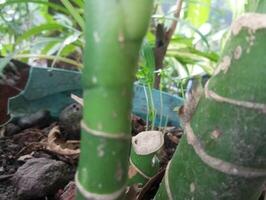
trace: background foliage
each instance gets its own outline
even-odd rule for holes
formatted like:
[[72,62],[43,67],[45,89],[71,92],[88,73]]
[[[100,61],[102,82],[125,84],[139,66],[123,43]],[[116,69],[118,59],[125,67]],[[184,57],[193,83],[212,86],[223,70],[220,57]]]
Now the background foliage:
[[[160,89],[175,94],[184,95],[187,80],[196,75],[211,74],[218,59],[223,42],[224,34],[230,23],[233,16],[228,8],[236,9],[237,7],[232,1],[212,0],[188,0],[184,1],[180,18],[175,32],[170,42],[164,61],[164,68],[155,72],[153,49],[156,43],[155,30],[157,23],[163,23],[166,28],[170,26],[171,22],[176,19],[173,16],[176,0],[159,0],[155,2],[154,11],[150,27],[142,47],[137,76],[137,81],[152,88],[155,73],[160,73],[161,77],[161,82]],[[83,0],[0,0],[0,55],[3,56],[11,55],[16,58],[24,61],[34,66],[71,68],[80,69],[82,66],[82,53],[84,45],[83,31],[84,27],[83,10],[84,4]],[[238,13],[242,12],[238,4]]]

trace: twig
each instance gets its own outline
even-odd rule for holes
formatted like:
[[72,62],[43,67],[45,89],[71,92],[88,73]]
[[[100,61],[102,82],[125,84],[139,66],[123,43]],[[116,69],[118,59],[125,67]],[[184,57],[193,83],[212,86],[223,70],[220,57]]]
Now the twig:
[[81,105],[82,107],[83,105],[83,99],[77,96],[78,95],[71,94],[71,98]]
[[4,181],[13,177],[14,174],[10,174],[6,175],[1,175],[0,178],[0,182],[3,181]]
[[159,89],[160,85],[160,76],[159,72],[163,67],[163,61],[166,54],[166,52],[172,37],[175,31],[179,17],[181,12],[183,0],[177,0],[176,5],[176,9],[174,13],[174,18],[177,20],[173,20],[171,25],[169,29],[166,32],[164,29],[164,25],[159,23],[157,26],[156,31],[156,45],[154,49],[155,64],[156,76],[155,74],[154,88]]

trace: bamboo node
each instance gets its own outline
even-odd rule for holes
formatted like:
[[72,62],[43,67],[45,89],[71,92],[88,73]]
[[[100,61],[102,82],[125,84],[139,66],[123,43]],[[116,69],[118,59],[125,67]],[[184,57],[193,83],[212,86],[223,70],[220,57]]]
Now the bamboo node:
[[165,172],[165,176],[164,179],[166,192],[169,200],[173,200],[172,192],[171,192],[169,180],[169,172],[171,161],[172,160],[170,160],[167,165]]
[[266,104],[258,103],[254,102],[246,101],[237,100],[221,96],[216,93],[208,88],[209,82],[210,81],[208,81],[205,86],[205,94],[206,98],[209,98],[214,100],[214,101],[231,104],[231,105],[235,105],[240,107],[244,107],[244,108],[256,110],[264,114],[266,114]]
[[81,128],[88,133],[95,136],[106,138],[113,139],[130,140],[131,138],[131,136],[129,135],[124,134],[126,133],[110,133],[106,132],[93,129],[89,128],[82,120],[81,123]]
[[249,178],[265,177],[266,175],[266,170],[262,169],[258,169],[247,167],[236,165],[232,163],[219,159],[220,158],[213,157],[207,154],[202,145],[200,141],[194,133],[190,123],[185,123],[184,129],[186,133],[188,142],[193,147],[195,152],[204,163],[210,167],[216,170],[226,174]]
[[86,200],[115,200],[123,194],[121,193],[124,193],[126,186],[122,186],[121,189],[118,190],[112,193],[108,194],[103,194],[93,193],[89,191],[81,185],[80,181],[78,179],[78,171],[75,175],[75,183],[78,190],[83,196]]
[[147,175],[140,169],[135,165],[131,159],[131,157],[129,160],[130,164],[140,175],[149,180],[149,179],[153,178]]

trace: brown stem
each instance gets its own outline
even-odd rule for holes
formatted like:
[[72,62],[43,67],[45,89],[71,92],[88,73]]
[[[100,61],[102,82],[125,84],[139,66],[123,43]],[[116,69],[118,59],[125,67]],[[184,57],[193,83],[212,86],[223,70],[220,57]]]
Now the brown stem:
[[[167,30],[165,30],[164,24],[159,23],[157,26],[156,31],[156,42],[154,50],[155,64],[155,69],[157,72],[161,69],[163,68],[163,64],[164,58],[166,54],[167,49],[170,42],[173,34],[174,34],[177,24],[178,19],[180,16],[181,11],[182,7],[183,0],[177,0],[176,5],[176,9],[174,14],[175,20],[174,19],[169,29]],[[160,85],[160,74],[156,72],[154,84],[154,88],[159,89]]]

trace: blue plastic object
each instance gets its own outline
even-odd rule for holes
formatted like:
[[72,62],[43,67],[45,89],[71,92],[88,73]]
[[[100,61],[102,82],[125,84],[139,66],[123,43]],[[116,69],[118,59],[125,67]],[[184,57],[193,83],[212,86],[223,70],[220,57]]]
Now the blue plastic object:
[[[28,81],[24,90],[18,95],[9,99],[9,112],[13,118],[38,111],[42,109],[50,110],[52,116],[57,117],[63,108],[74,102],[70,97],[71,93],[82,97],[81,77],[81,73],[79,72],[55,68],[48,68],[31,67],[30,73]],[[177,114],[174,110],[174,108],[179,107],[183,104],[183,99],[177,96],[173,96],[163,92],[153,89],[152,89],[150,97],[152,96],[154,108],[156,114],[155,125],[164,125],[167,121],[169,125],[179,126],[179,119]],[[145,121],[147,114],[147,105],[150,105],[147,101],[147,93],[148,89],[140,85],[136,84],[134,86],[133,113],[142,117]]]

